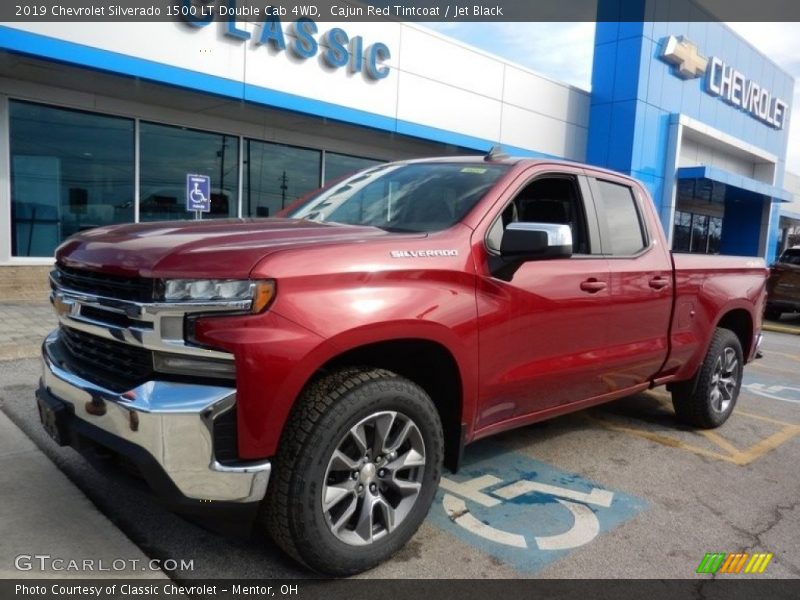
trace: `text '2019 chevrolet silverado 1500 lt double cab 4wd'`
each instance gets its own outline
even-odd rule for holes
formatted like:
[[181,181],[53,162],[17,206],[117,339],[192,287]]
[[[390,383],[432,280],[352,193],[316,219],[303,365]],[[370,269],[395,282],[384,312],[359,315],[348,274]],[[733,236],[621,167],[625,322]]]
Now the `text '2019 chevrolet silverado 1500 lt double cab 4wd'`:
[[443,466],[456,469],[463,445],[485,436],[667,384],[680,420],[705,429],[723,424],[735,406],[745,363],[755,356],[759,342],[767,271],[761,259],[672,255],[647,191],[633,179],[584,165],[490,157],[389,163],[358,173],[287,209],[284,218],[120,225],[80,233],[58,248],[51,296],[60,325],[43,343],[44,372],[37,396],[44,425],[59,442],[81,448],[97,444],[133,462],[153,489],[183,511],[211,504],[249,512],[289,554],[317,571],[337,575],[355,573],[384,561],[413,535],[431,506]]

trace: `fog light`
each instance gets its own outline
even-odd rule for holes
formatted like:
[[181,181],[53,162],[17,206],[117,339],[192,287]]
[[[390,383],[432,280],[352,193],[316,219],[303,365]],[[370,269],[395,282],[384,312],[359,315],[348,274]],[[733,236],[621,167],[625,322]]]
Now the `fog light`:
[[235,378],[235,364],[233,360],[229,360],[195,357],[173,354],[155,353],[154,358],[154,370],[164,373],[209,377],[230,378]]

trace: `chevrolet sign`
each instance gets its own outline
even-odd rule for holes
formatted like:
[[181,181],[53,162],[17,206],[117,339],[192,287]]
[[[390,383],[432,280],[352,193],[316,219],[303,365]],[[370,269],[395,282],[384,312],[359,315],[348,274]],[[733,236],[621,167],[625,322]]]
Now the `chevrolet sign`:
[[669,36],[662,45],[661,59],[674,66],[676,75],[685,80],[705,75],[705,89],[708,94],[718,97],[730,105],[746,112],[766,124],[779,130],[784,128],[788,107],[788,103],[777,97],[769,90],[758,83],[747,78],[741,73],[717,57],[706,58],[699,53],[697,46],[682,36]]

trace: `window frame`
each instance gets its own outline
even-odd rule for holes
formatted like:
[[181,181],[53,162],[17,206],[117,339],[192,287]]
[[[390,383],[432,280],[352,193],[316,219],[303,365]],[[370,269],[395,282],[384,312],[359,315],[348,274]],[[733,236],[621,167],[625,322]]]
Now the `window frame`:
[[574,184],[578,199],[583,209],[589,253],[585,254],[574,253],[568,258],[583,259],[595,259],[601,257],[602,246],[598,218],[594,201],[585,172],[581,170],[545,170],[537,169],[534,174],[525,173],[511,185],[514,187],[507,200],[499,208],[486,229],[484,235],[483,245],[489,255],[499,257],[501,252],[490,245],[490,235],[508,206],[516,200],[520,193],[537,180],[555,178],[572,179]]

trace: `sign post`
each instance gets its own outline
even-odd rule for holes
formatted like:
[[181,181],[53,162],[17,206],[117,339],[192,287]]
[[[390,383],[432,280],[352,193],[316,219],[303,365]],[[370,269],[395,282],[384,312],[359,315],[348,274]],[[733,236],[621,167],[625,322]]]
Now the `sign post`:
[[207,213],[210,212],[211,198],[210,199],[211,183],[210,176],[194,174],[187,174],[186,179],[186,210],[195,213],[195,219],[201,220],[203,212]]

